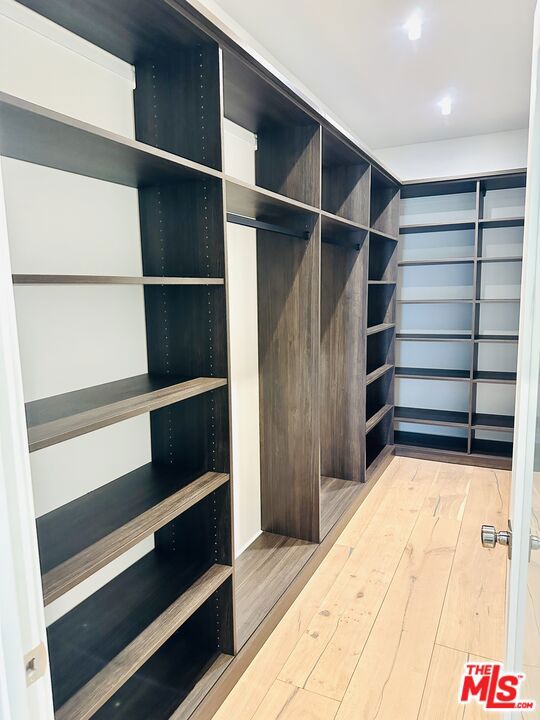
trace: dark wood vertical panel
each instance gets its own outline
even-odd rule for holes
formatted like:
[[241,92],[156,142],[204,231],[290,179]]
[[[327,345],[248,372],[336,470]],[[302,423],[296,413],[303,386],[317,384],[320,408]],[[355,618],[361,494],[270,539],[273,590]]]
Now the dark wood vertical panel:
[[217,169],[221,169],[220,107],[218,49],[216,45],[201,45],[182,49],[171,47],[161,54],[146,57],[136,63],[135,115],[137,139],[149,144]]
[[323,243],[321,257],[321,469],[321,475],[360,482],[363,478],[364,460],[363,421],[365,410],[364,386],[363,379],[365,368],[365,341],[364,308],[367,298],[365,279],[367,256],[367,240],[358,251]]
[[319,327],[320,259],[320,227],[318,219],[308,242],[263,231],[258,232],[257,257],[258,275],[259,374],[261,453],[261,494],[263,530],[313,541],[319,539]]
[[[218,601],[222,610],[219,619],[223,632],[220,639],[220,646],[224,652],[235,654],[238,648],[237,634],[236,581],[236,555],[234,529],[235,521],[234,496],[234,487],[235,477],[233,460],[234,454],[233,442],[241,442],[241,438],[232,438],[232,383],[229,381],[227,388],[227,402],[223,402],[217,406],[218,412],[214,414],[222,426],[226,425],[228,442],[226,447],[227,457],[218,457],[218,463],[226,462],[229,469],[228,501],[229,515],[228,537],[231,554],[230,563],[233,567],[233,574],[225,589],[220,594]],[[228,254],[227,245],[227,213],[226,184],[221,182],[221,199],[222,210],[221,221],[223,229],[223,271],[225,279],[225,290],[224,301],[226,324],[225,332],[230,339],[230,314],[232,310],[229,299]],[[218,54],[219,76],[219,130],[221,142],[221,167],[225,172],[225,148],[224,125],[225,118],[224,77],[224,58],[223,51],[220,47]],[[227,342],[227,367],[230,367],[230,343]]]
[[272,125],[259,131],[257,136],[258,146],[256,154],[256,181],[258,185],[316,207],[320,206],[321,129],[319,125],[308,125],[295,127]]

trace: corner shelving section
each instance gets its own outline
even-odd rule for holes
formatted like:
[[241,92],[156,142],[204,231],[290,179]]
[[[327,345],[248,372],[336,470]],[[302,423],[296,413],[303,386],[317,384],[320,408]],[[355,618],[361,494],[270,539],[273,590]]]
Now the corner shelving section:
[[367,276],[366,341],[365,401],[366,477],[376,470],[381,459],[393,449],[393,436],[395,341],[396,311],[397,257],[400,189],[396,183],[377,168],[372,167],[370,194],[370,223]]
[[524,171],[482,177],[406,184],[402,187],[399,274],[395,433],[396,453],[504,468],[511,466],[519,313],[519,305],[526,177]]

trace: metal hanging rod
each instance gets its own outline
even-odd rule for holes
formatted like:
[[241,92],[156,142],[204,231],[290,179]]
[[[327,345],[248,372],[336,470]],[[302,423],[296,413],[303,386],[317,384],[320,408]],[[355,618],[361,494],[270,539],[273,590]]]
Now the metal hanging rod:
[[309,239],[309,231],[295,231],[283,226],[268,223],[252,218],[232,213],[227,213],[227,221],[236,224],[244,226],[267,231],[298,238],[305,240]]

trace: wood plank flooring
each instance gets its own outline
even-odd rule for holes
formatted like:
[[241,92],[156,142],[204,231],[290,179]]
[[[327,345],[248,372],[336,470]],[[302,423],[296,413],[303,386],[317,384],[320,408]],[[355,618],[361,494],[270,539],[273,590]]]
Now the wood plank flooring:
[[506,559],[503,547],[485,551],[479,544],[480,525],[487,522],[503,528],[507,521],[510,472],[403,458],[395,458],[339,539],[216,714],[214,720],[372,720],[474,720],[481,717],[498,718],[492,713],[482,715],[476,706],[462,707],[456,701],[463,664],[476,658],[503,659]]

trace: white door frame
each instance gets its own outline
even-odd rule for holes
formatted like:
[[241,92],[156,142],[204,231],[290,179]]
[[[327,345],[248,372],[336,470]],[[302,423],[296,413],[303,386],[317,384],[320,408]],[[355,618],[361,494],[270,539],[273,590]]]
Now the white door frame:
[[46,635],[32,489],[23,393],[9,250],[1,162],[0,158],[0,579],[0,709],[3,720],[54,720],[49,672],[27,688],[24,662],[24,655],[46,640]]
[[530,527],[532,499],[540,361],[540,299],[538,293],[538,284],[540,280],[540,108],[540,9],[537,5],[534,25],[527,181],[521,294],[517,383],[510,516],[513,524],[512,547],[512,560],[509,564],[507,610],[507,641],[505,662],[507,669],[517,672],[522,669],[527,588]]

